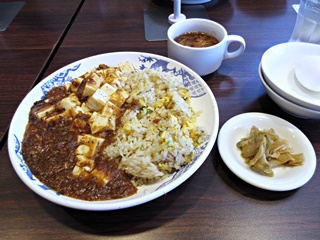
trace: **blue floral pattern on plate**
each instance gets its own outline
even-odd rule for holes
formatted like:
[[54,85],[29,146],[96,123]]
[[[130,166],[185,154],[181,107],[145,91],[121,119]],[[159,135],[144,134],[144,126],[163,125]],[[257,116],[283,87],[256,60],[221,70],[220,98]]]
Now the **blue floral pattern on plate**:
[[[178,69],[175,67],[171,68],[167,65],[171,64],[169,62],[165,60],[159,59],[155,57],[140,56],[139,60],[142,64],[138,69],[142,70],[146,68],[156,69],[160,69],[164,72],[169,72],[173,74],[175,77],[181,75],[184,86],[190,91],[191,95],[191,97],[196,98],[200,97],[206,94],[205,90],[195,77],[193,77],[190,73],[183,69],[182,68]],[[151,66],[147,67],[145,65],[146,63]]]
[[61,86],[62,86],[69,82],[72,82],[73,78],[69,76],[70,71],[74,71],[78,70],[81,64],[82,63],[80,63],[71,68],[69,68],[61,72],[56,75],[51,79],[45,83],[41,86],[41,89],[43,93],[42,99],[46,94],[46,93],[54,87]]
[[[15,153],[17,157],[20,161],[20,166],[21,168],[27,175],[32,181],[37,181],[37,180],[31,172],[27,166],[23,158],[21,150],[21,141],[19,141],[16,135],[14,135],[15,147]],[[39,186],[45,190],[49,190],[50,188],[49,189],[46,185],[39,183],[38,182],[38,186]]]
[[[142,70],[147,68],[154,69],[159,69],[165,72],[171,73],[175,76],[181,76],[184,85],[190,92],[192,98],[198,98],[203,96],[206,94],[205,90],[195,77],[185,70],[181,68],[174,67],[170,68],[170,62],[165,60],[154,57],[141,55],[138,60],[141,64],[138,70]],[[82,63],[79,63],[70,68],[68,68],[59,73],[42,85],[41,88],[43,94],[42,99],[53,87],[62,86],[69,82],[72,82],[73,78],[69,76],[70,72],[77,71],[80,67]],[[195,149],[195,156],[194,160],[190,163],[186,165],[181,169],[173,174],[171,178],[165,182],[160,185],[155,191],[159,190],[172,182],[178,178],[190,168],[200,156],[206,147],[207,146],[210,135],[207,135],[204,143],[199,147]],[[15,140],[15,153],[20,161],[20,166],[27,175],[32,181],[38,181],[31,172],[25,163],[21,151],[21,142],[14,134]],[[39,182],[37,185],[45,190],[49,190],[51,189]]]

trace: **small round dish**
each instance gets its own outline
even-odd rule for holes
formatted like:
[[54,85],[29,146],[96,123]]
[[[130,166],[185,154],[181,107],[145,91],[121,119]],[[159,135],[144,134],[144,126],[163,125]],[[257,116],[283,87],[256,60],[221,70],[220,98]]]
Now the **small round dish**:
[[[316,155],[311,143],[305,135],[296,127],[290,123],[282,119],[272,115],[261,113],[245,113],[236,116],[228,120],[221,128],[218,138],[218,149],[223,160],[229,169],[240,178],[252,185],[263,189],[275,191],[286,191],[295,189],[300,187],[309,181],[313,175],[316,167]],[[248,136],[250,130],[253,125],[260,129],[268,129],[273,128],[280,137],[288,140],[291,147],[293,147],[295,153],[303,152],[305,159],[303,166],[291,167],[278,167],[273,169],[274,173],[273,177],[264,176],[252,171],[241,156],[241,152],[236,145],[241,138]]]
[[280,95],[292,102],[307,108],[320,111],[320,92],[311,91],[302,86],[295,76],[295,68],[297,61],[304,57],[311,55],[320,56],[320,45],[300,42],[289,42],[276,45],[268,49],[263,55],[261,61],[261,65],[265,76],[265,80],[272,89]]
[[305,119],[314,119],[319,120],[320,118],[320,111],[318,111],[306,108],[292,102],[284,98],[278,94],[269,86],[264,78],[263,69],[262,71],[261,64],[260,63],[259,69],[259,73],[260,79],[268,95],[281,109],[290,114],[296,117],[302,118]]

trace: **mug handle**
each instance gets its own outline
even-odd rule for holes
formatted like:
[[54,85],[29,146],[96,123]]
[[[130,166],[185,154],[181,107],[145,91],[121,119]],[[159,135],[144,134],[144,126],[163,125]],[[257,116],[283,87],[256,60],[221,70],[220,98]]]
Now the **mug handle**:
[[[241,36],[235,35],[228,35],[226,38],[226,48],[224,56],[224,59],[229,59],[237,57],[243,53],[245,49],[246,45],[245,41]],[[238,49],[232,52],[229,52],[228,49],[229,45],[235,42],[240,43],[240,45]]]

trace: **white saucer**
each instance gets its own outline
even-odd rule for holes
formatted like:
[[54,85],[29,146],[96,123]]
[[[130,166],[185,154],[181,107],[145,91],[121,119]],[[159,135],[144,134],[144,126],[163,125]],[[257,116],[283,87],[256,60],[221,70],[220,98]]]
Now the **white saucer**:
[[[218,146],[221,157],[229,169],[240,178],[252,185],[263,189],[275,191],[286,191],[295,189],[300,187],[309,181],[313,175],[316,167],[316,156],[312,145],[306,136],[296,127],[290,123],[282,119],[272,115],[261,113],[245,113],[236,116],[228,120],[221,128],[218,138]],[[248,135],[253,124],[260,129],[268,129],[273,128],[280,137],[288,140],[290,145],[294,149],[294,153],[304,153],[305,161],[302,166],[290,167],[278,167],[273,169],[274,173],[274,177],[268,177],[252,171],[241,156],[241,152],[236,145],[241,138],[248,136]]]
[[261,63],[262,68],[265,75],[265,79],[270,87],[280,95],[292,102],[310,109],[320,111],[320,92],[311,91],[302,86],[295,76],[295,68],[297,61],[303,57],[311,55],[320,56],[320,45],[300,42],[290,42],[276,45],[268,49],[262,56]]

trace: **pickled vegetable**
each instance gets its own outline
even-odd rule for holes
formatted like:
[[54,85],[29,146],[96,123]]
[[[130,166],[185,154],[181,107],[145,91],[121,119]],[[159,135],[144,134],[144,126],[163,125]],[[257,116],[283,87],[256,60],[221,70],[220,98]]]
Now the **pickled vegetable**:
[[288,141],[279,137],[272,128],[268,130],[259,130],[256,126],[252,126],[249,136],[241,139],[237,144],[237,146],[241,151],[241,155],[245,160],[245,161],[250,167],[254,171],[270,177],[274,176],[274,173],[272,169],[278,166],[298,166],[302,165],[304,161],[304,157],[303,153],[294,154],[293,148],[289,145]]

